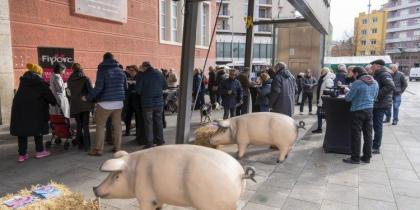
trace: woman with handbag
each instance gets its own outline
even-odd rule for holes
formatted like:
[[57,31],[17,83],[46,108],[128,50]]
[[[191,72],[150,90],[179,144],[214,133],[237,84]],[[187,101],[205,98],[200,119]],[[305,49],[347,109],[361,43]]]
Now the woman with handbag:
[[323,106],[322,97],[324,90],[330,89],[334,88],[334,80],[336,77],[336,75],[332,73],[330,69],[328,67],[324,67],[321,71],[321,75],[318,81],[317,96],[317,110],[318,124],[318,128],[315,130],[311,132],[314,133],[322,133],[322,119],[325,118],[325,114],[323,110]]
[[78,141],[79,149],[83,149],[86,151],[90,151],[90,140],[89,123],[90,113],[93,109],[93,105],[91,102],[83,101],[82,97],[87,95],[92,88],[91,82],[87,76],[86,77],[80,64],[76,63],[72,67],[73,72],[70,77],[68,81],[68,86],[70,93],[71,115],[75,117],[77,126],[77,137]]

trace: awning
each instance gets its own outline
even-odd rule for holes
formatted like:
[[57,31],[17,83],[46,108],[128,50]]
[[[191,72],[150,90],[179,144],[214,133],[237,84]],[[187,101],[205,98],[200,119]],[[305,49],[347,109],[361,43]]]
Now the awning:
[[330,0],[288,0],[294,7],[297,10],[302,14],[309,23],[321,33],[327,35],[329,30],[330,16]]

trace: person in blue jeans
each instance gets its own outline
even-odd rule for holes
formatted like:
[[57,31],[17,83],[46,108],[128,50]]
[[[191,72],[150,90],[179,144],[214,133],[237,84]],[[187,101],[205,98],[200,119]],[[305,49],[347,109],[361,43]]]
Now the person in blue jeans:
[[[368,74],[366,70],[360,67],[356,67],[351,70],[353,72],[353,76],[356,80],[351,87],[345,98],[347,102],[351,102],[351,147],[352,153],[350,158],[343,159],[343,162],[353,164],[359,164],[361,160],[362,162],[369,163],[372,155],[372,124],[374,101],[378,94],[378,83]],[[363,156],[360,158],[361,142],[361,132],[363,132],[364,141],[363,146]]]
[[392,71],[392,76],[395,87],[393,94],[393,101],[392,108],[387,111],[386,115],[386,119],[383,123],[389,123],[391,120],[391,110],[392,110],[393,117],[392,121],[392,125],[397,125],[399,120],[399,108],[401,104],[401,96],[407,88],[408,84],[403,73],[399,71],[398,70],[398,65],[396,64],[391,64],[390,67]]
[[373,112],[373,122],[374,136],[372,150],[372,154],[380,154],[380,148],[382,140],[383,128],[383,120],[385,115],[392,105],[392,101],[393,93],[395,86],[391,74],[384,68],[385,64],[384,60],[379,59],[371,62],[372,67],[371,68],[374,74],[374,79],[378,82],[379,86],[379,90],[377,98],[374,105]]

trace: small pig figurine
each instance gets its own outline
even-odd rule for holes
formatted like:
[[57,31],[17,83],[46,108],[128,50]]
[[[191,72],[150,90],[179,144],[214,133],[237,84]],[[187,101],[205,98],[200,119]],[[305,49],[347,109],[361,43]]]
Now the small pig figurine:
[[161,209],[164,204],[187,207],[192,207],[199,210],[236,210],[236,204],[239,199],[241,194],[245,189],[246,179],[250,179],[254,180],[255,173],[254,169],[250,167],[246,168],[246,174],[240,164],[232,157],[224,152],[209,148],[192,145],[168,145],[140,151],[129,154],[123,151],[117,152],[114,159],[107,160],[101,167],[101,170],[105,172],[111,172],[107,178],[98,186],[93,188],[95,195],[104,199],[119,198],[125,199],[132,198],[137,198],[141,210],[152,210]]
[[297,137],[297,126],[291,117],[281,114],[269,112],[260,112],[258,113],[253,113],[232,118],[218,122],[219,129],[216,133],[210,140],[210,144],[217,145],[238,144],[238,157],[242,158],[247,150],[248,145],[275,145],[279,150],[278,162],[283,162],[291,149]]

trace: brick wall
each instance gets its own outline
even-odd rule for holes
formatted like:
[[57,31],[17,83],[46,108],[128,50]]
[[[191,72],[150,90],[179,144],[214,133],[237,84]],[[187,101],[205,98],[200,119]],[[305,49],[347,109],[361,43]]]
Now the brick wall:
[[[124,24],[101,19],[83,16],[74,13],[74,0],[9,0],[11,25],[15,85],[17,87],[19,78],[23,73],[27,62],[37,62],[37,47],[55,47],[74,48],[75,54],[75,62],[81,63],[86,70],[86,74],[94,80],[98,63],[100,62],[105,51],[111,51],[123,65],[140,64],[147,59],[157,68],[175,68],[179,74],[181,47],[173,45],[161,44],[159,40],[159,9],[157,0],[128,0],[128,21]],[[196,66],[201,66],[207,51],[199,48],[196,52]],[[212,25],[215,21],[216,9],[214,1],[211,8]],[[210,64],[215,62],[215,48],[213,44],[210,55]]]

